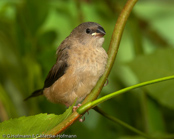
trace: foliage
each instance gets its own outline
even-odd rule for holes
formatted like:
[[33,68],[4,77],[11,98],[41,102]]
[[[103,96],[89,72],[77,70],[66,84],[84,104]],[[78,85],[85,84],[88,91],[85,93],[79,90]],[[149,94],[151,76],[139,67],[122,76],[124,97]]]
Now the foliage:
[[[2,0],[0,3],[0,120],[2,121],[23,116],[35,115],[41,113],[51,113],[60,114],[65,111],[65,107],[60,105],[52,104],[42,97],[32,99],[23,103],[23,99],[29,95],[34,90],[42,87],[44,79],[55,61],[55,53],[58,46],[65,37],[69,34],[72,29],[80,23],[86,21],[92,21],[100,23],[105,29],[106,33],[104,47],[107,50],[118,14],[122,8],[125,1],[120,2],[110,0],[104,1],[84,1],[72,1],[68,0],[50,1],[19,0],[9,1]],[[116,61],[109,77],[109,84],[103,88],[101,96],[108,94],[125,87],[141,82],[173,74],[174,63],[172,58],[174,41],[172,32],[174,32],[173,22],[174,22],[173,16],[174,12],[172,1],[146,1],[141,0],[136,5],[127,23],[123,36]],[[128,92],[106,102],[100,105],[104,110],[134,127],[148,133],[156,135],[168,134],[174,131],[173,122],[174,110],[173,99],[174,95],[173,81],[161,83]],[[65,134],[76,134],[78,138],[130,138],[134,139],[139,137],[132,132],[121,126],[113,124],[113,123],[91,110],[89,115],[86,115],[86,121],[83,123],[77,123],[65,132]]]
[[[34,116],[22,117],[14,119],[9,120],[4,122],[0,125],[0,130],[4,132],[2,132],[0,133],[1,137],[8,138],[14,138],[13,135],[14,135],[17,137],[15,138],[26,138],[27,135],[29,139],[30,138],[35,138],[39,137],[46,136],[45,133],[47,132],[58,124],[69,116],[72,112],[72,106],[70,106],[62,115],[46,114],[39,114]],[[18,137],[16,136],[22,135],[20,136],[22,137]],[[10,126],[10,130],[9,128]]]

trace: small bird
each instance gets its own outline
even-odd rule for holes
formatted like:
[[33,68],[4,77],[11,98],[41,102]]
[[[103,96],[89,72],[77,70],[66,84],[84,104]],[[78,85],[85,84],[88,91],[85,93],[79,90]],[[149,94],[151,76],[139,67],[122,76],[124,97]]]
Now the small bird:
[[104,73],[107,62],[108,56],[106,52],[102,47],[104,40],[103,36],[105,35],[105,31],[101,25],[97,23],[93,22],[84,22],[75,28],[70,34],[60,45],[57,50],[56,55],[57,53],[57,58],[56,62],[51,69],[48,74],[44,83],[44,88],[34,91],[30,96],[25,99],[26,100],[32,97],[43,95],[50,101],[54,103],[60,103],[65,105],[68,107],[72,105],[77,98],[76,104],[80,102],[89,94],[96,84],[99,79]]

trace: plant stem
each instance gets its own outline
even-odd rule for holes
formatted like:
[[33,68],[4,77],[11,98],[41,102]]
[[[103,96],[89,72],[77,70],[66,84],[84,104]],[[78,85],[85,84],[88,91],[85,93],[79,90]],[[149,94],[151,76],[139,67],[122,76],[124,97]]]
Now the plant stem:
[[90,102],[96,99],[101,91],[106,80],[107,79],[110,72],[112,68],[118,51],[120,42],[125,25],[128,18],[135,4],[138,0],[128,0],[126,4],[121,12],[119,17],[118,18],[116,23],[115,26],[112,36],[110,44],[108,51],[108,61],[105,72],[98,82],[97,83],[93,90],[91,92],[82,103],[83,104]]
[[105,117],[116,123],[117,123],[123,126],[124,127],[125,127],[134,132],[142,136],[150,139],[151,137],[146,134],[135,128],[120,120],[115,117],[112,116],[106,113],[98,107],[97,106],[93,108],[93,109]]
[[174,75],[170,76],[165,77],[152,80],[144,82],[128,87],[115,92],[100,98],[91,102],[85,104],[77,109],[77,112],[80,114],[82,114],[88,110],[107,100],[116,96],[120,94],[122,94],[133,89],[141,87],[152,84],[160,82],[169,80],[174,79]]
[[123,126],[124,127],[125,127],[130,130],[148,139],[173,139],[174,137],[174,135],[173,134],[169,135],[159,136],[161,137],[155,136],[153,137],[147,134],[146,134],[139,130],[135,128],[120,120],[115,117],[112,116],[108,114],[98,107],[97,106],[93,108],[96,112],[100,113],[101,115],[114,122]]

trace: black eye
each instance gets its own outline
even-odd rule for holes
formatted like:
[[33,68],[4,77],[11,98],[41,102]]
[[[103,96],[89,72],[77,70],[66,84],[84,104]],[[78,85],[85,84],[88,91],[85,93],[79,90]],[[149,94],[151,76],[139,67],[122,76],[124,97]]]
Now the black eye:
[[88,28],[86,30],[87,35],[88,34],[92,31]]

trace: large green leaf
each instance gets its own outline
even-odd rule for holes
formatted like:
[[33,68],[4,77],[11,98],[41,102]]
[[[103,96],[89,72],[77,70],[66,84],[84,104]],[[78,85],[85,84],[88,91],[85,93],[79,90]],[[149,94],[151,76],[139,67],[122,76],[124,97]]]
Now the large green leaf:
[[[44,133],[45,133],[53,128],[58,124],[69,116],[72,112],[72,106],[71,105],[62,115],[48,114],[39,114],[34,116],[22,117],[9,120],[4,122],[0,124],[0,138],[4,137],[11,138],[14,136],[16,137],[20,135],[21,136],[17,138],[34,138],[40,135],[44,135]],[[29,135],[28,136],[28,137],[25,136]]]
[[[135,59],[131,62],[130,61],[129,65],[131,69],[135,74],[139,80],[141,82],[150,80],[166,76],[173,75],[174,73],[174,49],[161,49],[149,55],[146,55],[140,56]],[[168,81],[155,84],[145,87],[148,91],[149,95],[150,95],[160,103],[170,108],[174,109],[174,81],[172,80],[170,81]]]

